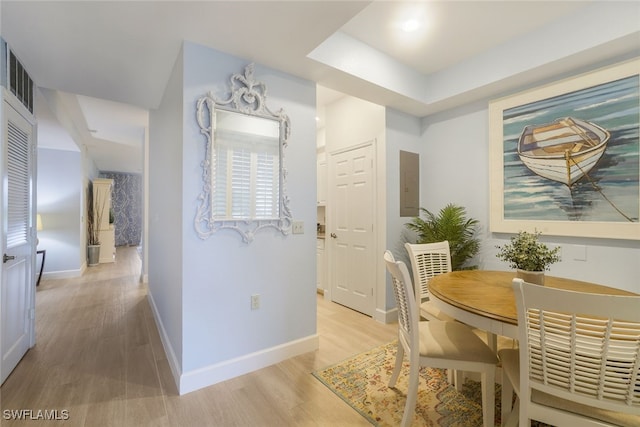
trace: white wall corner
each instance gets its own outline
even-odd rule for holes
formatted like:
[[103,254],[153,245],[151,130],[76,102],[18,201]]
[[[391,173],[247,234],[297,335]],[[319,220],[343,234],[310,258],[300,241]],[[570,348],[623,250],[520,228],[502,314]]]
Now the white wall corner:
[[[79,271],[81,276],[83,275],[88,267],[87,268],[87,263],[86,248],[85,248],[83,260],[81,263]],[[46,276],[46,273],[43,272],[43,275]]]
[[273,347],[208,366],[185,373],[180,377],[179,394],[182,395],[244,374],[249,373],[299,355],[305,353],[317,350],[319,347],[319,336],[314,334],[306,337]]

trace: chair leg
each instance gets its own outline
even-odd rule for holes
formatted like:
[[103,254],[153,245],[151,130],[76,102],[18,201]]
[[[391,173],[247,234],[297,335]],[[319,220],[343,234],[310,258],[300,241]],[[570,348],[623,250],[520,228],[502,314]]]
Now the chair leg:
[[404,347],[400,341],[398,341],[398,345],[395,363],[395,366],[388,384],[389,387],[394,387],[399,376],[401,370],[404,357]]
[[512,411],[513,393],[514,391],[513,386],[510,381],[504,373],[503,369],[502,382],[501,407],[501,423],[502,427],[506,426],[506,422]]
[[410,367],[409,384],[408,382],[407,397],[404,412],[401,424],[402,427],[406,427],[410,426],[414,415],[417,398],[418,387],[419,381],[419,370],[420,366],[416,364],[414,367],[413,363]]
[[461,392],[465,380],[464,379],[464,371],[460,370],[455,370],[454,373],[454,377],[455,387],[458,392]]
[[512,411],[509,415],[508,418],[504,424],[505,427],[517,427],[519,422],[519,405],[520,401],[518,397],[517,397]]
[[487,343],[490,348],[496,353],[497,353],[497,335],[493,333],[487,332]]
[[449,384],[455,387],[458,392],[462,392],[462,386],[464,383],[464,372],[459,370],[447,369],[447,380]]
[[494,427],[495,423],[495,371],[495,367],[490,367],[481,373],[482,400],[483,418],[483,427]]
[[523,410],[522,405],[523,402],[521,400],[520,405],[521,405],[519,409],[519,426],[529,426],[531,423],[531,418],[529,418],[528,414]]

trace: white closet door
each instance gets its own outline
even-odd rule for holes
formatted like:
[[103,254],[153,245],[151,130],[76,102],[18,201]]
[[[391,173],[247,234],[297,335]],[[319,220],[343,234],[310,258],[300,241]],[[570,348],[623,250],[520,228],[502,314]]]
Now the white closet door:
[[376,263],[374,245],[374,204],[373,145],[366,146],[331,155],[330,168],[330,197],[327,202],[330,209],[330,229],[329,238],[331,262],[331,300],[368,315],[372,316],[374,312],[374,295]]
[[3,102],[2,177],[7,184],[2,195],[2,225],[4,230],[2,242],[3,256],[1,288],[0,298],[1,342],[0,353],[2,357],[0,369],[1,382],[5,380],[24,355],[31,345],[33,338],[35,291],[34,271],[35,249],[33,234],[33,208],[34,166],[33,125],[6,102]]

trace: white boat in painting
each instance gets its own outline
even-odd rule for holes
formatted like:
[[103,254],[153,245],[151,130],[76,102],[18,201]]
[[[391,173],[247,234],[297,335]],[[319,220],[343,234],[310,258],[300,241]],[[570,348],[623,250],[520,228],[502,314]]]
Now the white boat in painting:
[[522,162],[533,172],[542,177],[565,184],[570,187],[592,169],[605,151],[610,135],[608,131],[593,123],[575,118],[568,117],[555,120],[551,123],[539,125],[529,125],[525,127],[518,141],[518,154]]

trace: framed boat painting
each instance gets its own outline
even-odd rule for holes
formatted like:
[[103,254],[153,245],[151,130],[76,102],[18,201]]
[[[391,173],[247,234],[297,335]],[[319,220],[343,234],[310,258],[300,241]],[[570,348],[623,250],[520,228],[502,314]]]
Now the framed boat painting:
[[640,58],[489,102],[490,172],[490,228],[492,232],[514,233],[523,230],[531,231],[536,230],[548,235],[640,240]]

